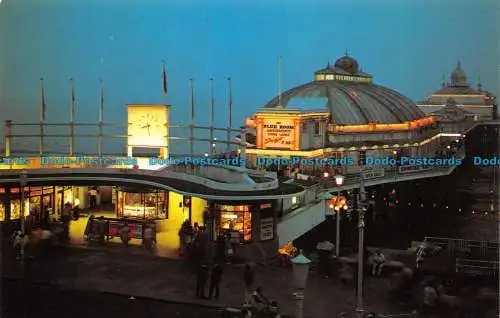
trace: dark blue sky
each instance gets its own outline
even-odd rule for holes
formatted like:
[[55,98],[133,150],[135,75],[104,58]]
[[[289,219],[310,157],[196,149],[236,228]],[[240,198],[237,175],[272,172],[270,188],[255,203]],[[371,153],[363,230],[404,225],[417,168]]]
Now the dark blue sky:
[[234,109],[234,123],[240,125],[243,119],[276,95],[277,56],[283,55],[283,90],[312,80],[313,72],[344,54],[347,47],[351,56],[355,57],[366,72],[373,74],[376,82],[402,92],[414,100],[421,100],[429,93],[439,88],[443,72],[447,78],[459,59],[471,82],[475,84],[479,75],[486,89],[499,93],[499,13],[496,0],[391,0],[269,1],[249,0],[228,1],[76,0],[3,0],[0,9],[0,120],[39,121],[39,77],[45,77],[48,110],[47,117],[54,122],[67,120],[69,116],[68,77],[75,78],[78,102],[76,118],[82,121],[97,120],[99,76],[104,78],[106,90],[105,121],[124,122],[126,117],[124,105],[128,103],[161,103],[161,59],[168,61],[169,87],[168,102],[174,105],[172,116],[175,122],[187,122],[189,111],[188,78],[195,77],[197,94],[197,122],[208,123],[209,103],[208,77],[216,78],[217,123],[225,125],[226,76],[233,77]]

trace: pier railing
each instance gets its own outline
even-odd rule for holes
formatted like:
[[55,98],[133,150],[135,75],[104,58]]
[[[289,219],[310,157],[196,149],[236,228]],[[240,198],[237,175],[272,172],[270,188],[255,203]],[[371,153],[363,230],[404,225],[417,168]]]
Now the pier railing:
[[472,273],[480,275],[491,276],[498,275],[499,263],[498,261],[471,259],[457,258],[455,267],[457,273]]
[[448,238],[434,237],[425,237],[424,242],[431,244],[437,245],[447,250],[451,257],[458,253],[469,252],[475,251],[479,251],[481,257],[487,257],[491,255],[498,255],[498,250],[500,245],[498,242],[490,241],[482,241],[459,239]]

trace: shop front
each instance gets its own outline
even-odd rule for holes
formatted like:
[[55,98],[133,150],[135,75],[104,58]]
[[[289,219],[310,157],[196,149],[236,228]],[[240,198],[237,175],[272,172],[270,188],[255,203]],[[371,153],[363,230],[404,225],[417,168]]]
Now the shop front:
[[115,203],[115,210],[117,217],[122,218],[141,219],[145,220],[168,219],[168,209],[169,195],[168,191],[153,189],[127,188],[114,188],[113,202]]
[[[60,218],[63,207],[65,203],[69,203],[73,206],[79,205],[83,191],[80,187],[64,186],[66,187],[54,186],[41,186],[37,187],[24,187],[24,211],[25,217],[30,217],[37,222],[43,213],[48,213],[50,220],[57,220]],[[0,190],[0,221],[17,220],[21,217],[21,188],[17,187],[7,188],[2,187]]]
[[212,202],[211,207],[213,211],[214,222],[213,233],[214,240],[222,236],[230,238],[231,242],[236,244],[234,252],[237,258],[247,260],[258,261],[274,257],[277,253],[278,249],[276,215],[277,201],[274,200],[266,202],[262,201],[240,202],[236,203],[232,202]]

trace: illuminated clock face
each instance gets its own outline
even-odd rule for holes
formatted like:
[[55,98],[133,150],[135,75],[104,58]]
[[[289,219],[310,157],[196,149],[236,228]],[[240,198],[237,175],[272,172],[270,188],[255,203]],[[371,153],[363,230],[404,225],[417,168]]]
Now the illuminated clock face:
[[141,129],[143,129],[147,131],[149,136],[151,136],[152,127],[153,128],[159,128],[160,126],[159,122],[158,117],[148,114],[146,114],[141,117],[137,123],[137,127]]

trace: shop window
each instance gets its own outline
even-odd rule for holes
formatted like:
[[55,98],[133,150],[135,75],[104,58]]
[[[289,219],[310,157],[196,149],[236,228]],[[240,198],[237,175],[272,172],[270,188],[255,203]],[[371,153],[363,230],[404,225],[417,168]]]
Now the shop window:
[[305,123],[302,123],[301,127],[301,131],[302,133],[306,133],[308,130],[308,126],[307,122],[303,122]]
[[218,223],[217,234],[228,234],[230,235],[236,231],[239,235],[241,242],[247,242],[252,239],[251,234],[251,214],[249,205],[235,206],[223,205],[221,206],[216,206],[220,218]]
[[315,135],[319,135],[321,134],[320,127],[320,122],[316,122],[315,121],[314,126]]
[[0,202],[0,221],[5,221],[5,206],[3,202]]
[[168,203],[168,195],[163,191],[143,193],[116,191],[116,208],[117,216],[120,217],[144,219],[150,219],[165,218],[167,217]]

